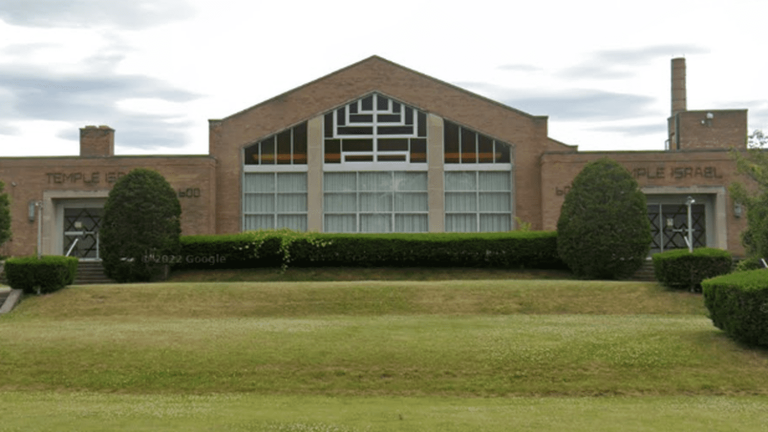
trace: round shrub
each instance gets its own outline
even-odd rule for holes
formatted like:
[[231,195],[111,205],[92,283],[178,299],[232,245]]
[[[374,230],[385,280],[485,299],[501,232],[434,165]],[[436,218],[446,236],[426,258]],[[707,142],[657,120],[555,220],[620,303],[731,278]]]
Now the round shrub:
[[100,233],[102,261],[107,276],[119,282],[149,281],[159,276],[167,266],[169,257],[177,256],[179,249],[181,207],[176,193],[162,175],[155,171],[144,169],[135,169],[119,179],[110,193],[104,208],[103,226]]
[[39,259],[35,257],[20,257],[8,259],[5,264],[5,271],[8,284],[15,289],[21,289],[27,294],[44,294],[54,292],[73,283],[76,273],[79,260],[73,257],[53,256],[44,256]]
[[768,270],[754,270],[734,273],[702,281],[704,301],[714,325],[723,330],[733,339],[751,345],[768,346]]
[[698,248],[691,252],[686,249],[676,249],[654,254],[653,259],[654,270],[656,279],[664,286],[674,289],[685,289],[695,292],[701,292],[701,284],[703,280],[729,273],[733,265],[732,256],[728,251],[712,248]]
[[632,276],[641,266],[649,252],[651,239],[650,226],[647,214],[646,199],[629,171],[611,159],[603,158],[587,164],[574,180],[563,204],[557,226],[558,238],[557,246],[560,257],[577,277],[592,279],[618,279]]

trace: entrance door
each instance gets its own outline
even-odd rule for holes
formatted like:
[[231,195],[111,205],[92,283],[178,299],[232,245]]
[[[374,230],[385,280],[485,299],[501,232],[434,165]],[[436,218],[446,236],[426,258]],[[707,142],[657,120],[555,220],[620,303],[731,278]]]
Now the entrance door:
[[[672,249],[689,248],[685,240],[688,235],[687,211],[688,206],[684,204],[648,204],[648,214],[651,225],[652,240],[650,253],[652,254]],[[706,213],[704,204],[693,204],[691,208],[693,235],[693,247],[705,247],[707,243],[706,238]]]
[[103,212],[103,208],[64,208],[64,229],[63,254],[66,255],[80,258],[82,260],[96,260],[100,259],[99,250],[99,233]]

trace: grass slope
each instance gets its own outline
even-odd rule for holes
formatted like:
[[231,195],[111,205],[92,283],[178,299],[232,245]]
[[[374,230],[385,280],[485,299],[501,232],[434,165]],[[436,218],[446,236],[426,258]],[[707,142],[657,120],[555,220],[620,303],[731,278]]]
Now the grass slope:
[[33,389],[172,393],[251,392],[275,394],[480,396],[684,394],[766,394],[768,390],[768,359],[764,352],[745,349],[731,342],[704,317],[700,296],[659,290],[657,285],[632,282],[530,281],[390,282],[180,284],[73,287],[48,296],[28,299],[11,315],[0,320],[0,389]]

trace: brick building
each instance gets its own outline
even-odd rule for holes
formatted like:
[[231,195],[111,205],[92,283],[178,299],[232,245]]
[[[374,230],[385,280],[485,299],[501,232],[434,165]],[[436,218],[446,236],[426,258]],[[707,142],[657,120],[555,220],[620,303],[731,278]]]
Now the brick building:
[[738,206],[730,200],[726,186],[737,177],[728,149],[745,147],[747,110],[688,111],[685,102],[685,60],[673,59],[672,99],[668,151],[642,152],[584,152],[548,137],[546,117],[533,116],[374,56],[221,120],[210,120],[209,155],[196,156],[114,156],[114,131],[106,126],[82,128],[79,157],[0,158],[0,177],[11,197],[13,239],[3,247],[3,255],[33,254],[39,239],[44,254],[72,254],[87,259],[98,259],[98,231],[102,206],[114,181],[135,167],[156,168],[180,194],[183,234],[212,234],[284,227],[323,232],[463,232],[515,230],[517,222],[530,223],[533,229],[554,230],[564,196],[573,178],[588,161],[608,155],[631,170],[648,197],[649,216],[654,224],[654,251],[684,246],[688,196],[695,199],[693,206],[695,244],[726,248],[737,254],[744,253],[738,238],[746,224]]

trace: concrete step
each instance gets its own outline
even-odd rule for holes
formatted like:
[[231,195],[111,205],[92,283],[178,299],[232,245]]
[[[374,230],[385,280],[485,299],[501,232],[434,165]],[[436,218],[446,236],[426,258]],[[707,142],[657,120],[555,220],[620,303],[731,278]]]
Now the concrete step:
[[81,261],[78,266],[78,270],[73,284],[77,285],[88,284],[111,284],[116,282],[106,276],[101,262],[97,262]]
[[652,261],[648,260],[643,263],[643,264],[635,273],[629,280],[644,281],[656,281],[655,273]]

